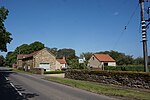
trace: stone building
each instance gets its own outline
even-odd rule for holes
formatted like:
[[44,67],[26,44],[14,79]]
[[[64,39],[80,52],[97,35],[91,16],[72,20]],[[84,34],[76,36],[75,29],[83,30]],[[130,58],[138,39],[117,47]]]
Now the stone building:
[[93,54],[91,58],[89,59],[88,64],[89,69],[90,68],[94,68],[104,70],[104,67],[107,66],[116,66],[116,62],[113,58],[106,54]]
[[49,71],[60,70],[63,68],[66,68],[67,67],[66,63],[67,64],[65,60],[65,58],[61,59],[56,59],[56,58],[48,49],[44,48],[44,49],[37,51],[34,52],[30,54],[23,54],[17,55],[17,67],[20,68],[24,68],[25,70],[29,70],[33,68],[44,68],[45,71]]

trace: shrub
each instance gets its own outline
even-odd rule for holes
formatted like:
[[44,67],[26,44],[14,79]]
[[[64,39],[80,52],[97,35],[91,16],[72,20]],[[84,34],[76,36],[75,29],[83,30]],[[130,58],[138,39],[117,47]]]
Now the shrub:
[[144,72],[140,72],[126,71],[108,71],[92,70],[67,70],[65,73],[65,77],[67,78],[79,80],[89,81],[103,83],[108,84],[112,84],[125,86],[141,88],[145,88],[150,89],[150,72],[148,73]]
[[[141,72],[139,71],[144,71],[144,66],[140,65],[130,65],[128,66],[104,66],[106,67],[103,69],[108,70],[123,71],[136,71]],[[150,65],[149,68],[150,70]]]
[[45,71],[44,74],[57,74],[64,73],[64,71],[58,70],[56,71]]

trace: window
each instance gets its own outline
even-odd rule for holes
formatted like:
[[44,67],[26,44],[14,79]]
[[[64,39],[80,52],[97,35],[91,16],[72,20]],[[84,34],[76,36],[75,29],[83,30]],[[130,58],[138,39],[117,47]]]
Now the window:
[[108,66],[108,63],[104,63],[104,66]]
[[94,56],[93,59],[94,60],[95,60]]

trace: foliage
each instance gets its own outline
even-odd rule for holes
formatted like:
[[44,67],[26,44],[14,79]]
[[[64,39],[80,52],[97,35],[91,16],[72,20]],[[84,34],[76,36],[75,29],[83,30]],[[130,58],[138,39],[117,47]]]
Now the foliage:
[[75,59],[67,59],[68,64],[70,68],[77,69],[79,69],[79,66],[78,59],[74,58]]
[[29,49],[29,45],[27,44],[22,44],[22,45],[16,48],[15,51],[16,54],[29,54],[30,53]]
[[5,65],[10,66],[14,63],[16,63],[16,59],[18,54],[29,54],[35,51],[36,51],[40,50],[44,48],[44,44],[40,42],[36,41],[36,42],[29,44],[31,45],[26,44],[22,44],[22,45],[17,47],[15,50],[15,51],[12,52],[8,52],[6,56],[6,60]]
[[[44,44],[38,41],[34,41],[36,42],[30,44],[29,47],[29,53],[33,53],[32,52],[40,50],[44,48],[45,47]],[[27,48],[27,50],[28,50],[28,49]]]
[[70,49],[65,48],[63,49],[59,49],[57,53],[57,57],[60,58],[64,56],[65,56],[66,59],[76,58],[75,51],[76,50]]
[[92,52],[87,52],[80,54],[83,55],[85,58],[87,62],[91,57],[93,54]]
[[[143,72],[144,70],[144,66],[140,65],[130,65],[126,66],[107,66],[103,67],[106,69],[104,70],[109,70],[122,71],[136,71]],[[150,70],[150,65],[149,68]]]
[[144,64],[144,59],[142,57],[138,57],[134,59],[134,63],[132,63],[136,65],[140,65]]
[[128,65],[133,64],[134,59],[133,58],[133,57],[129,55],[125,55],[124,53],[120,53],[116,51],[111,50],[111,51],[98,52],[96,53],[100,53],[101,55],[101,53],[110,55],[114,60],[116,60],[117,65]]
[[85,68],[85,65],[79,64],[78,59],[78,57],[76,57],[75,52],[75,50],[74,49],[70,49],[66,48],[62,49],[52,48],[48,48],[49,51],[53,53],[56,57],[57,58],[62,58],[64,56],[66,58],[67,64],[68,64],[70,68],[77,69],[81,69]]
[[12,41],[11,34],[12,33],[7,32],[5,27],[4,26],[4,22],[7,18],[9,12],[8,9],[4,8],[6,7],[1,7],[0,10],[0,51],[8,52],[7,51],[7,43],[10,43]]
[[150,56],[148,56],[148,65],[150,65]]
[[58,70],[56,71],[45,71],[44,74],[59,74],[64,73],[64,71]]
[[84,58],[85,56],[85,62],[84,62],[86,66],[88,64],[88,60],[92,57],[93,53],[91,52],[86,52],[81,54]]
[[57,56],[57,52],[58,52],[57,48],[49,48],[47,47],[48,50],[56,56]]
[[99,84],[92,82],[82,81],[78,80],[74,80],[65,78],[51,77],[46,77],[45,79],[56,82],[66,85],[73,87],[74,87],[82,89],[89,91],[91,91],[95,93],[108,95],[111,96],[119,96],[123,98],[124,97],[126,99],[131,99],[135,98],[141,100],[139,99],[145,100],[149,100],[150,96],[150,93],[145,91],[146,92],[140,91],[138,91],[131,88],[125,89],[124,88],[111,85],[105,84]]
[[3,66],[5,61],[5,59],[1,54],[0,56],[0,66]]

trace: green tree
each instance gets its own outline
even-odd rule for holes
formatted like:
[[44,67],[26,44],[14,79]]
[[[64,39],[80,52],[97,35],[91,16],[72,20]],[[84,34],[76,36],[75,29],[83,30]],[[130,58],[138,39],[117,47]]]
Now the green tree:
[[22,45],[16,48],[14,52],[17,54],[29,54],[30,53],[29,46],[28,44],[22,44]]
[[17,53],[15,52],[8,52],[6,56],[5,65],[6,66],[10,66],[11,67],[13,63],[16,63],[17,55]]
[[1,54],[0,57],[0,67],[4,65],[5,59]]
[[80,54],[83,55],[85,58],[87,62],[91,57],[93,54],[92,52],[87,52]]
[[57,57],[60,58],[64,56],[67,58],[65,59],[71,59],[76,58],[75,51],[76,50],[70,49],[65,48],[63,49],[59,49],[57,53]]
[[114,60],[116,60],[117,65],[126,65],[133,64],[134,59],[133,58],[133,57],[129,55],[124,55],[126,54],[115,51],[111,50],[111,51],[97,52],[97,53],[101,53],[110,55]]
[[84,65],[85,64],[86,66],[88,64],[88,60],[92,57],[93,53],[91,52],[84,52],[86,53],[82,53],[81,56],[85,57]]
[[35,42],[30,44],[31,45],[26,44],[22,44],[22,45],[17,47],[13,52],[9,52],[6,56],[6,65],[9,66],[10,66],[14,63],[16,63],[17,55],[20,54],[29,54],[35,51],[36,51],[40,50],[44,48],[44,44],[40,42],[36,42],[38,41]]
[[58,50],[57,48],[49,48],[47,47],[48,50],[56,56],[57,56]]
[[33,42],[35,43],[31,43],[29,46],[29,50],[28,48],[29,52],[29,53],[40,50],[44,48],[45,48],[44,44],[38,41]]
[[144,59],[142,57],[138,57],[134,59],[134,64],[136,65],[140,65],[144,64]]
[[0,51],[4,52],[2,51],[7,52],[7,43],[10,43],[12,41],[11,34],[12,33],[7,32],[5,27],[4,26],[4,22],[7,18],[9,12],[8,9],[4,8],[6,7],[1,7],[0,10]]
[[150,56],[148,56],[148,65],[150,65]]

